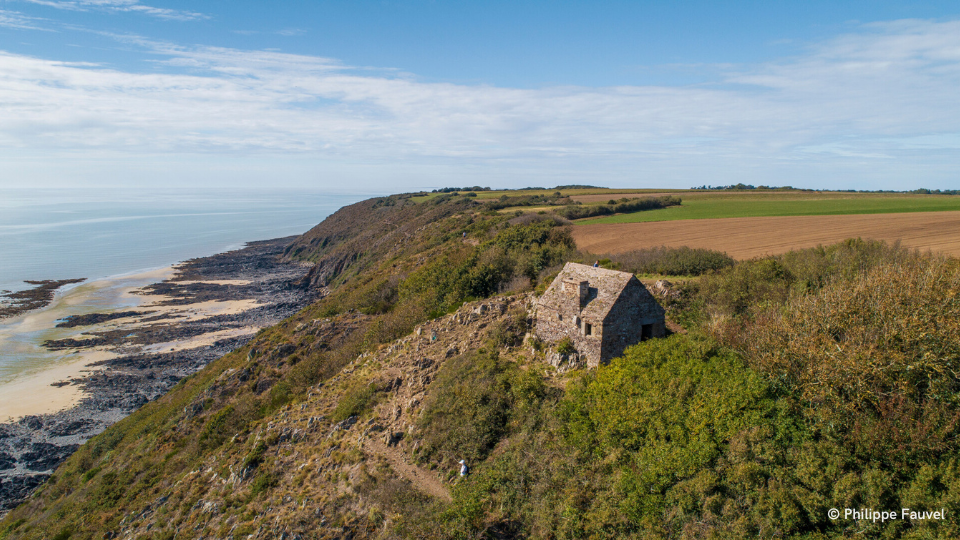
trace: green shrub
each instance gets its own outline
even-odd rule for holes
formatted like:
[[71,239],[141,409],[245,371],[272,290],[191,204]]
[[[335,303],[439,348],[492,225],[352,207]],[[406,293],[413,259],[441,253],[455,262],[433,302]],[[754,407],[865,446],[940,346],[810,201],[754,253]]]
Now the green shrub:
[[557,214],[567,219],[572,220],[618,213],[629,213],[663,208],[680,205],[682,201],[679,197],[669,196],[647,197],[627,200],[623,202],[603,205],[572,205],[554,210]]
[[710,272],[733,266],[734,260],[724,253],[706,249],[695,249],[684,246],[680,247],[671,247],[661,246],[616,254],[604,255],[600,262],[602,267],[608,267],[612,264],[621,270],[639,274],[653,274],[687,276],[697,276]]
[[212,414],[204,425],[199,437],[200,442],[207,447],[215,447],[220,445],[229,437],[236,432],[236,426],[234,426],[234,407],[231,405],[227,405],[220,410]]
[[360,416],[375,405],[378,395],[378,390],[376,384],[368,382],[359,381],[347,388],[343,397],[341,398],[330,417],[336,422],[344,420],[352,416]]
[[840,274],[812,293],[796,295],[782,305],[757,308],[753,323],[736,333],[727,333],[730,344],[742,351],[753,366],[792,393],[796,392],[808,405],[808,413],[817,423],[851,439],[866,457],[890,460],[928,459],[956,449],[960,428],[960,344],[955,337],[960,334],[960,275],[956,262],[933,256],[913,255],[905,258],[900,256],[850,277]]
[[577,350],[572,340],[568,337],[564,337],[557,343],[556,347],[556,351],[561,354],[571,354],[577,352]]
[[264,461],[264,455],[268,445],[261,439],[246,456],[242,464],[242,469],[248,469],[246,468],[255,469]]
[[495,345],[501,347],[511,347],[520,345],[527,330],[527,314],[525,309],[514,309],[497,323],[491,333],[491,337]]
[[293,400],[293,392],[290,383],[282,379],[270,388],[269,395],[268,410],[275,410],[280,408]]
[[503,364],[495,353],[470,353],[447,360],[438,373],[433,386],[437,390],[432,392],[424,408],[424,412],[418,424],[422,434],[421,459],[447,464],[460,459],[465,459],[472,463],[479,461],[487,454],[506,432],[511,403],[509,368]]
[[279,482],[277,478],[274,474],[267,472],[263,472],[252,481],[250,497],[255,497],[277,486]]

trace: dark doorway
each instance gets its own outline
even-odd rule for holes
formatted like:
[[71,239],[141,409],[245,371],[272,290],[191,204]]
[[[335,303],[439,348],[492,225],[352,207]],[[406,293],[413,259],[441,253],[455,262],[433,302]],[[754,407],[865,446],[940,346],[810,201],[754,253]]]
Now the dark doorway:
[[641,330],[641,341],[649,339],[653,337],[653,324],[643,324]]

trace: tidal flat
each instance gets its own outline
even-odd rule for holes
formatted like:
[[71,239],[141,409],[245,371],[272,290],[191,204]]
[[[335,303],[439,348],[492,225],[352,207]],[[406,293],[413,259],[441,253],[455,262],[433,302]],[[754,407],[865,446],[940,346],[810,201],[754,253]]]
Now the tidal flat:
[[78,285],[57,294],[48,306],[7,319],[0,328],[0,343],[5,357],[17,359],[0,368],[0,511],[12,509],[82,443],[169,389],[181,379],[249,340],[259,329],[276,323],[305,306],[313,297],[303,283],[309,267],[279,259],[292,237],[251,243],[242,249],[191,260],[176,266]]

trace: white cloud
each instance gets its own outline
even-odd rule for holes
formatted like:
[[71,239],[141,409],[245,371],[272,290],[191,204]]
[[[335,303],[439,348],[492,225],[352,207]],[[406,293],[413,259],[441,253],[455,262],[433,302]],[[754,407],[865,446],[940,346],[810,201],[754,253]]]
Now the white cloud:
[[18,12],[0,9],[0,27],[27,30],[46,30],[39,25],[40,18],[30,17]]
[[140,4],[138,0],[22,0],[31,3],[71,11],[83,11],[98,10],[108,12],[137,12],[163,19],[187,21],[210,18],[207,15],[195,12],[153,7]]
[[924,173],[942,179],[960,166],[955,134],[960,132],[960,104],[955,96],[960,83],[960,22],[902,21],[862,27],[859,31],[814,46],[801,56],[753,66],[725,66],[714,85],[527,89],[422,82],[413,77],[351,68],[329,58],[210,47],[190,48],[128,36],[114,37],[149,50],[171,73],[133,73],[0,52],[0,147],[52,152],[125,152],[132,154],[280,155],[410,165],[454,159],[461,163],[520,176],[539,170],[567,171],[573,163],[581,171],[622,178],[688,178],[687,185],[760,177],[760,183],[797,183],[797,175],[826,174],[892,179],[909,174],[919,152],[939,151]]

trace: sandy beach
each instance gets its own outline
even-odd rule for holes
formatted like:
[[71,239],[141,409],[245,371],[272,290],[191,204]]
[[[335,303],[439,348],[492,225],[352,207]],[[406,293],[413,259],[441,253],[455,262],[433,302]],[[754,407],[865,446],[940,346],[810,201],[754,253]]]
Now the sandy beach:
[[65,287],[57,292],[46,306],[0,321],[0,458],[15,467],[0,470],[0,511],[14,507],[85,441],[165,393],[182,379],[247,342],[261,328],[272,325],[298,311],[315,296],[304,280],[309,267],[280,258],[291,237],[251,243],[246,248],[187,261],[175,266]]
[[82,390],[75,386],[52,387],[53,383],[79,377],[91,371],[89,364],[113,357],[117,354],[104,349],[66,352],[47,351],[42,345],[43,340],[68,335],[79,335],[83,329],[75,329],[66,332],[56,328],[57,322],[65,317],[103,310],[106,305],[118,309],[143,304],[147,297],[139,297],[132,292],[144,285],[170,278],[174,273],[174,266],[85,283],[57,293],[49,306],[0,322],[0,358],[6,360],[0,370],[0,421],[14,421],[26,415],[50,414],[74,406],[83,396]]
[[[47,339],[81,339],[90,332],[118,330],[134,333],[144,325],[143,317],[171,319],[180,322],[195,321],[218,315],[234,315],[256,307],[258,301],[251,299],[200,302],[184,305],[163,305],[172,297],[153,294],[137,294],[143,286],[172,278],[177,267],[170,267],[85,283],[58,294],[48,306],[4,321],[0,327],[0,355],[9,359],[0,374],[0,422],[16,421],[25,416],[56,413],[74,406],[85,396],[81,386],[63,383],[82,377],[103,368],[91,364],[120,356],[117,351],[105,346],[58,351],[47,350],[42,344]],[[259,327],[246,326],[239,329],[228,329],[142,347],[142,352],[178,351],[208,346],[218,340],[256,333]],[[57,323],[66,317],[104,311],[104,305],[111,306],[107,311],[131,311],[139,314],[88,326],[68,329],[56,329]],[[245,285],[247,280],[227,280],[181,281],[180,284]]]

